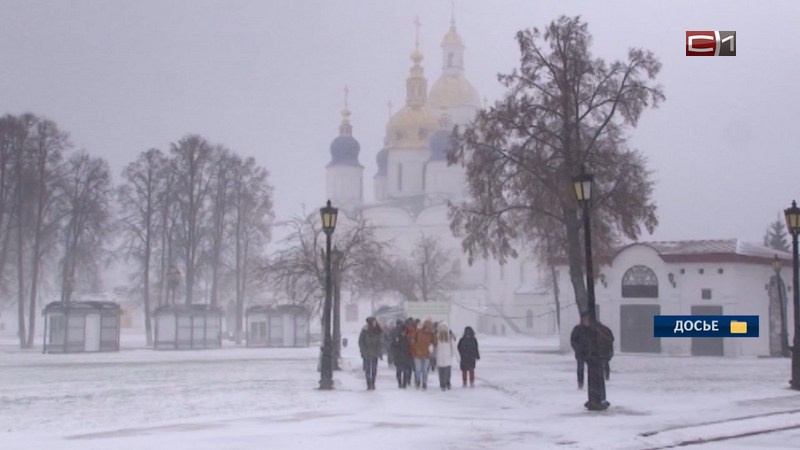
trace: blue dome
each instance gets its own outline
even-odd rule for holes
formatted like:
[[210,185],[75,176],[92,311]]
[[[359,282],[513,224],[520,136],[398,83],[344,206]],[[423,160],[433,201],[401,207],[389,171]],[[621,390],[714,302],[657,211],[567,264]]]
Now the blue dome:
[[442,129],[437,131],[431,136],[430,143],[431,154],[430,159],[432,161],[446,161],[448,152],[454,147],[454,144],[451,131]]
[[376,159],[378,170],[376,176],[386,176],[388,172],[388,153],[386,149],[382,149],[382,150],[378,152]]
[[332,158],[330,165],[359,165],[358,157],[360,150],[360,145],[356,139],[351,136],[339,136],[333,140],[330,146],[330,150]]

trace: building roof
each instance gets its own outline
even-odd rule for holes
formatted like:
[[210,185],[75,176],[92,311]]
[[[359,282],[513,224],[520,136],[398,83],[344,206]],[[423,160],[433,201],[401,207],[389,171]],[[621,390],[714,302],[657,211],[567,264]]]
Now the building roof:
[[43,312],[74,310],[119,310],[120,307],[118,303],[107,301],[74,301],[66,304],[60,301],[55,301],[46,305]]
[[624,250],[634,245],[645,245],[656,251],[665,262],[738,262],[761,263],[771,263],[776,255],[782,262],[791,264],[792,258],[790,253],[774,249],[761,245],[745,242],[739,239],[723,239],[719,240],[691,240],[642,242],[630,244],[621,248],[615,253],[615,257]]
[[[792,266],[792,257],[791,253],[773,249],[762,245],[743,241],[739,239],[718,239],[716,240],[690,240],[668,241],[634,242],[617,248],[610,259],[596,254],[597,259],[602,264],[607,265],[612,264],[618,255],[630,247],[642,245],[653,249],[665,263],[734,263],[771,264],[776,255],[783,265]],[[566,256],[562,255],[551,259],[555,265],[564,265],[568,264]]]

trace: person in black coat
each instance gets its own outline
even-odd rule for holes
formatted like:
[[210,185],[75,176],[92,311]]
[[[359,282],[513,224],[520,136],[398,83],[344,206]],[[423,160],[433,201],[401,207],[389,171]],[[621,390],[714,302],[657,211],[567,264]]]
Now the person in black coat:
[[462,378],[463,386],[466,387],[468,378],[470,387],[474,387],[476,361],[480,359],[479,349],[477,340],[474,331],[471,327],[466,326],[462,337],[458,342],[457,347],[460,359],[460,368],[462,372]]
[[610,379],[610,359],[612,359],[614,354],[613,346],[614,338],[613,332],[606,326],[598,321],[596,322],[598,335],[598,355],[601,360],[606,381]]
[[392,339],[389,350],[392,356],[396,370],[396,376],[399,388],[404,389],[410,384],[411,375],[413,368],[413,359],[411,355],[409,343],[405,323],[401,320],[397,320],[396,327]]
[[592,321],[588,312],[581,315],[581,323],[574,328],[571,335],[571,345],[575,351],[575,355],[578,365],[578,386],[580,390],[583,386],[584,363],[589,366],[589,401],[584,405],[591,410],[605,410],[609,405],[605,397],[605,364],[613,351],[613,346],[609,349],[613,341],[609,339],[610,329],[607,334],[602,330],[608,328],[596,321]]
[[588,314],[581,314],[581,323],[574,327],[571,333],[570,342],[575,354],[577,365],[577,375],[578,389],[582,389],[584,384],[584,368],[591,350],[591,341],[589,323],[590,325],[590,318]]

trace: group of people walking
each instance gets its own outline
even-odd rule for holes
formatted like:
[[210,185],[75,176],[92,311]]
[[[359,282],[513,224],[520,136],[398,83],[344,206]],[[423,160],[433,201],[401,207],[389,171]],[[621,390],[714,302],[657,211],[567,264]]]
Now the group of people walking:
[[[368,390],[374,390],[379,360],[386,354],[390,366],[395,365],[398,388],[405,389],[411,385],[412,375],[415,388],[427,390],[429,371],[438,370],[439,387],[443,391],[451,389],[451,371],[454,357],[458,357],[463,387],[474,387],[476,361],[480,359],[478,343],[473,328],[466,326],[462,336],[459,340],[444,322],[437,323],[411,318],[397,321],[391,329],[384,331],[375,317],[369,317],[359,337],[359,344]],[[590,401],[586,405],[591,409],[605,409],[608,405],[604,395],[604,382],[610,378],[610,361],[613,356],[613,334],[610,329],[598,321],[593,322],[588,314],[583,314],[580,322],[572,331],[570,339],[577,363],[577,373],[578,389],[584,389],[584,366],[589,366]]]
[[438,370],[439,387],[443,391],[451,389],[451,371],[454,357],[458,357],[464,387],[474,387],[476,361],[480,358],[478,344],[474,331],[471,327],[466,327],[461,338],[457,340],[455,335],[444,322],[435,323],[430,320],[421,321],[410,317],[404,321],[398,320],[391,330],[383,331],[375,317],[369,317],[359,337],[359,346],[363,362],[368,390],[374,390],[378,363],[386,352],[389,365],[395,365],[398,388],[405,389],[411,385],[412,375],[415,388],[427,390],[429,371]]

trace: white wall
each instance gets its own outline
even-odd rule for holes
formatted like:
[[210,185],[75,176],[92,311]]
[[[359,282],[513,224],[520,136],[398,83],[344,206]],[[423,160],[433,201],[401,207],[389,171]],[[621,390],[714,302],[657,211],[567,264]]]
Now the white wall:
[[[690,315],[692,306],[722,306],[724,315],[759,315],[760,334],[758,338],[725,338],[723,342],[725,356],[756,355],[769,355],[768,305],[769,300],[765,285],[774,272],[769,264],[730,262],[717,263],[699,262],[665,263],[653,249],[645,245],[635,245],[625,249],[617,256],[612,265],[602,267],[600,273],[605,274],[606,288],[596,276],[595,294],[600,311],[600,319],[614,331],[616,337],[615,346],[619,351],[620,305],[631,304],[656,304],[661,306],[660,315]],[[655,272],[659,283],[658,299],[638,298],[622,298],[621,291],[622,276],[632,265],[646,265]],[[568,266],[560,266],[559,286],[562,294],[562,306],[568,306],[562,313],[561,348],[568,351],[570,331],[579,321],[574,294],[568,275]],[[662,354],[691,355],[691,338],[661,338]],[[711,289],[711,299],[702,300],[702,289]],[[674,275],[675,287],[669,281],[669,273]]]
[[326,192],[328,197],[334,206],[344,208],[353,208],[361,205],[363,198],[363,184],[362,179],[363,171],[363,167],[359,166],[341,165],[333,165],[326,168]]

